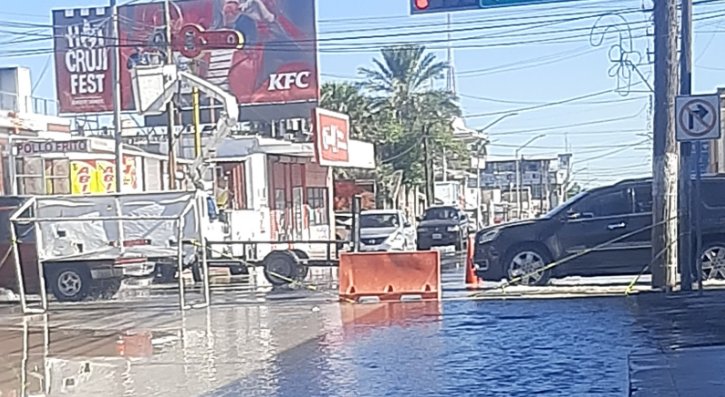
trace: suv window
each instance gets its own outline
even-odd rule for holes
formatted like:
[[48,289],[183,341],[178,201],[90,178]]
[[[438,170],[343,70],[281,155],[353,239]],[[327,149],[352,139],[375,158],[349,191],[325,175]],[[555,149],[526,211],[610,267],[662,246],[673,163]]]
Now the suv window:
[[637,186],[633,188],[634,196],[634,213],[651,213],[653,204],[652,203],[652,188],[651,184]]
[[423,220],[456,220],[456,221],[461,219],[461,215],[458,209],[450,207],[436,207],[434,208],[430,208],[426,210],[423,216]]
[[721,180],[703,180],[701,188],[701,197],[704,204],[709,207],[725,207],[725,183]]
[[606,191],[599,194],[595,194],[583,200],[580,204],[575,207],[575,211],[582,215],[586,214],[595,217],[603,217],[627,214],[631,213],[631,208],[630,193],[630,189],[619,189],[612,191]]

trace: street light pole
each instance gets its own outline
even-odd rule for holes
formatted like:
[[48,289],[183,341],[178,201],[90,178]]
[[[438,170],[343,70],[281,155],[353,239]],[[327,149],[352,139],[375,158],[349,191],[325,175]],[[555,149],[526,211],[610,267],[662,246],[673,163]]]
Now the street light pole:
[[115,167],[114,171],[115,183],[115,193],[121,193],[123,186],[123,142],[121,120],[121,106],[120,65],[119,24],[117,0],[110,0],[109,5],[111,11],[112,17],[110,21],[112,25],[111,32],[112,39],[111,60],[113,108],[114,146],[114,151]]
[[482,209],[481,211],[482,203],[480,165],[482,155],[488,142],[486,138],[482,136],[487,130],[507,118],[518,115],[517,111],[503,115],[499,117],[480,129],[477,130],[478,134],[478,146],[476,152],[476,205],[477,222],[481,228]]
[[522,212],[521,193],[520,191],[521,187],[520,162],[519,156],[519,152],[537,140],[546,136],[542,134],[534,137],[530,139],[525,143],[519,147],[515,151],[515,173],[516,189],[517,207],[517,211],[518,219],[522,219],[521,212]]

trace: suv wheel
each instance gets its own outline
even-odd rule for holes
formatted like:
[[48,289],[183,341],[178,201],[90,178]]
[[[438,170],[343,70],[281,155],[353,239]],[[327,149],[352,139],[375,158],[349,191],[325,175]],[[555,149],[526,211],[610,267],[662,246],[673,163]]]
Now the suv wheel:
[[533,286],[541,286],[547,284],[550,276],[550,270],[544,268],[550,261],[550,256],[542,249],[535,245],[522,245],[524,246],[515,247],[507,257],[505,261],[508,280],[517,280],[515,284],[519,284]]
[[725,243],[711,243],[705,245],[700,255],[700,259],[702,267],[702,280],[725,279]]

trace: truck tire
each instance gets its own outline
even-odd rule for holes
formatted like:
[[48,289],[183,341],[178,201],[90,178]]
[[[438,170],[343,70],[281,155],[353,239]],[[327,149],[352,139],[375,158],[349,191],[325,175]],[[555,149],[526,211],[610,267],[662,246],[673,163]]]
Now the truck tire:
[[300,260],[294,252],[290,251],[273,251],[265,257],[263,261],[264,271],[264,275],[268,282],[274,286],[280,286],[287,285],[299,278],[300,272],[299,268]]
[[297,281],[303,281],[309,274],[309,268],[308,264],[309,256],[306,252],[298,249],[293,249],[292,252],[300,259],[300,263],[298,263],[298,274]]
[[203,271],[201,263],[197,260],[196,260],[192,263],[191,267],[191,271],[193,279],[195,283],[202,282],[203,280]]
[[92,279],[88,267],[77,265],[61,265],[54,269],[49,275],[49,285],[52,292],[56,299],[61,302],[76,302],[85,299],[89,294],[91,290]]

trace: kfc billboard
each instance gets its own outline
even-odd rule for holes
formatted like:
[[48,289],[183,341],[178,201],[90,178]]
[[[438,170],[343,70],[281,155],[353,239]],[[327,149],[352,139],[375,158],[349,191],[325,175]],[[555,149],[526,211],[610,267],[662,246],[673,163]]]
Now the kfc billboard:
[[324,109],[316,108],[313,113],[314,127],[314,137],[317,159],[319,164],[323,166],[345,166],[349,165],[350,159],[349,147],[350,141],[349,130],[350,132],[349,116],[344,114],[330,111]]
[[[316,102],[319,98],[314,0],[188,0],[171,2],[172,44],[174,59],[180,70],[190,71],[224,88],[234,95],[241,106],[300,102]],[[119,26],[120,31],[122,102],[124,110],[133,110],[133,97],[131,89],[131,69],[137,65],[163,62],[166,57],[164,42],[164,15],[163,2],[119,6],[120,21]]]
[[113,104],[110,57],[113,46],[109,39],[111,35],[111,14],[109,8],[85,8],[87,9],[54,10],[52,14],[54,30],[54,46],[57,95],[60,113],[84,113],[107,112],[113,110]]

